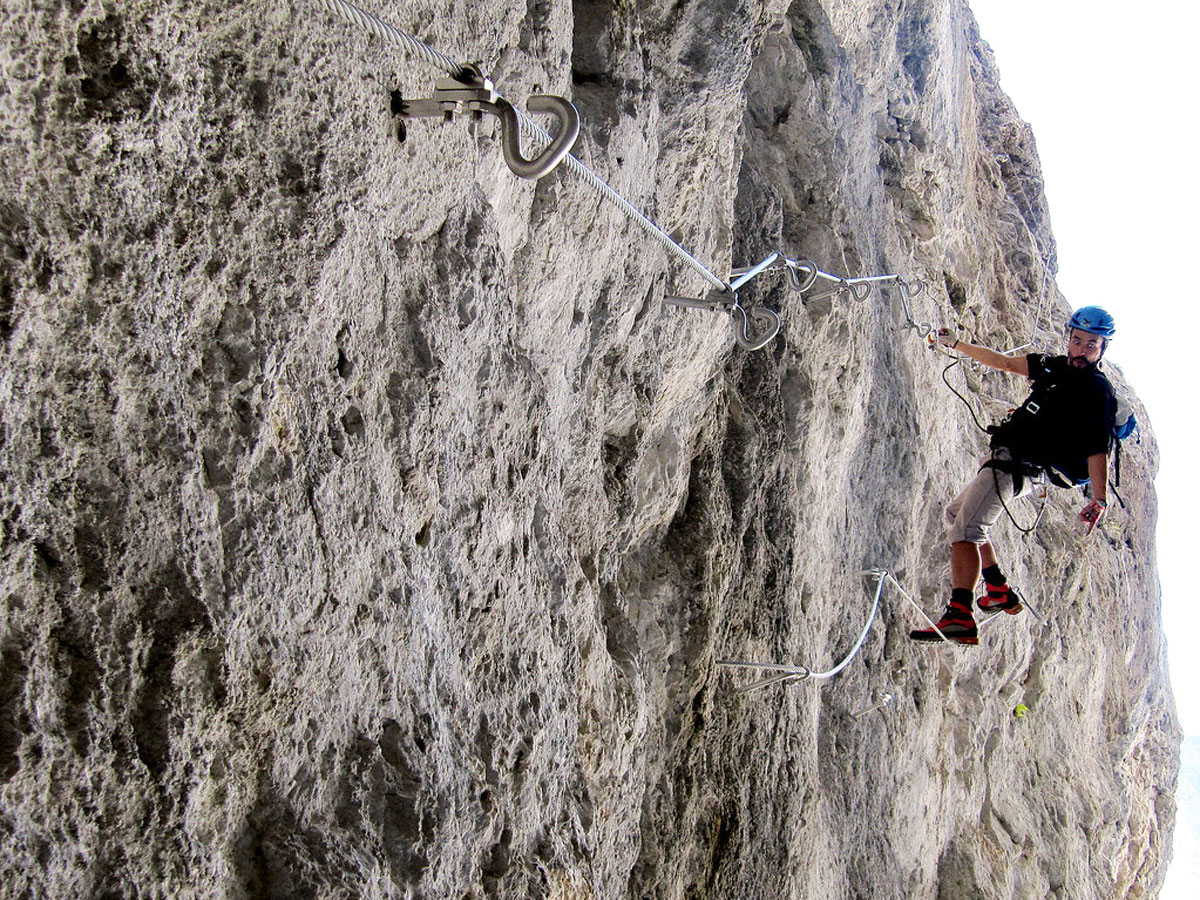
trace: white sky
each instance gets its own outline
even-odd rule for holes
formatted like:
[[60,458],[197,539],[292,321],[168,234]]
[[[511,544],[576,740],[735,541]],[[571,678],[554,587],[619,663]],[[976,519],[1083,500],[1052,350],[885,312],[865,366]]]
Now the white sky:
[[[1200,248],[1200,178],[1197,174],[1196,34],[1200,32],[1200,4],[1149,0],[1134,4],[1104,0],[969,0],[1001,71],[1001,84],[1033,129],[1043,167],[1053,229],[1058,244],[1059,286],[1074,308],[1095,303],[1110,310],[1119,330],[1108,356],[1121,367],[1147,408],[1160,446],[1158,556],[1172,685],[1181,721],[1188,735],[1200,735],[1200,655],[1191,648],[1200,635],[1200,579],[1190,578],[1191,530],[1200,511],[1200,486],[1188,467],[1200,423],[1200,405],[1194,392],[1196,346],[1189,343],[1198,309],[1195,282],[1190,271]],[[1200,855],[1194,836],[1199,810],[1181,807],[1173,867],[1161,900],[1200,897],[1200,881],[1189,862]]]

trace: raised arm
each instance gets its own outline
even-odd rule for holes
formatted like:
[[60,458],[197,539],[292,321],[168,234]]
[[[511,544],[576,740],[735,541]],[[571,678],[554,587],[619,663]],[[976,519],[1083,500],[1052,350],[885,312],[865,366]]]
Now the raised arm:
[[988,348],[972,344],[958,339],[949,333],[947,329],[940,329],[939,334],[939,341],[949,348],[965,355],[991,368],[1028,377],[1029,373],[1028,359],[1024,356],[1008,356]]

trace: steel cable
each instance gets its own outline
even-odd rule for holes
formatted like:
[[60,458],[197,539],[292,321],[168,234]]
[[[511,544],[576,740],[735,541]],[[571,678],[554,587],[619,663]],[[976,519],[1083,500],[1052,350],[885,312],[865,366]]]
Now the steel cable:
[[[661,228],[638,210],[573,154],[567,154],[563,159],[562,163],[595,190],[610,203],[615,206],[632,222],[643,230],[682,261],[703,276],[715,289],[723,291],[728,289],[728,285],[696,259]],[[551,134],[523,113],[518,111],[523,134],[546,144],[552,140]]]
[[841,662],[832,669],[826,672],[811,672],[809,677],[813,679],[829,679],[836,675],[853,660],[861,648],[872,626],[879,608],[882,593],[887,577],[886,573],[877,576],[878,581],[872,608],[860,635],[854,646]]
[[[623,213],[626,217],[679,259],[704,277],[712,287],[719,291],[729,290],[728,284],[695,258],[661,228],[637,209],[581,161],[568,153],[561,161],[567,168]],[[321,7],[345,20],[381,38],[402,46],[428,63],[457,78],[463,78],[468,71],[450,58],[432,48],[414,36],[405,33],[345,0],[315,0]],[[539,151],[553,140],[552,135],[521,111],[517,110],[522,136],[540,144]]]
[[402,31],[344,0],[315,0],[318,4],[328,11],[355,25],[381,38],[404,47],[428,63],[456,78],[464,77],[466,70],[452,59],[427,45],[419,39]]

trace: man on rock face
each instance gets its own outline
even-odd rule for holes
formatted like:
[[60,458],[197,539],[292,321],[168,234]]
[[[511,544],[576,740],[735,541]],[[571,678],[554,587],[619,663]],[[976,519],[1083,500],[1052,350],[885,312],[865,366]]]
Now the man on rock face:
[[[1075,311],[1067,325],[1067,355],[1050,357],[1035,353],[1013,358],[957,339],[943,328],[938,341],[991,368],[1027,376],[1033,383],[1032,395],[1001,424],[992,430],[992,456],[946,510],[951,556],[951,599],[937,627],[946,638],[962,644],[978,644],[977,627],[971,610],[975,588],[981,573],[986,583],[987,593],[977,601],[981,612],[1015,614],[1023,608],[1021,595],[1007,584],[987,533],[1007,503],[1029,492],[1029,479],[1046,471],[1057,484],[1070,487],[1055,471],[1077,484],[1090,481],[1092,498],[1078,516],[1091,531],[1106,509],[1108,454],[1112,439],[1116,402],[1111,384],[1099,370],[1101,357],[1115,331],[1112,317],[1102,308],[1091,306]],[[936,629],[912,630],[911,639],[918,641],[941,641]]]

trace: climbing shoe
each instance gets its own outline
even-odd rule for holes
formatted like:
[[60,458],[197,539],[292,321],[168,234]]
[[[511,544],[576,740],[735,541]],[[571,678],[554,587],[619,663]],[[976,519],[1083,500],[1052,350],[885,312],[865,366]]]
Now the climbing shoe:
[[[946,639],[965,645],[978,645],[978,638],[976,624],[969,607],[956,601],[951,601],[937,626]],[[910,638],[915,641],[924,642],[939,642],[943,639],[934,628],[910,631]]]
[[1023,608],[1022,597],[1016,590],[1006,585],[995,586],[987,584],[987,591],[986,595],[978,599],[977,603],[981,611],[991,614],[1002,612],[1014,615],[1020,612]]

